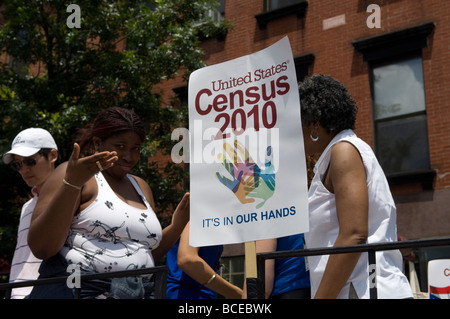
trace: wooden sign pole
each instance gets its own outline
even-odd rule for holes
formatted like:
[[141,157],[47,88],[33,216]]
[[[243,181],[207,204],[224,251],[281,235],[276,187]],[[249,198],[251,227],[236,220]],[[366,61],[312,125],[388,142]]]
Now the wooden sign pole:
[[256,250],[256,243],[255,241],[245,242],[245,269],[246,277],[249,278],[257,278],[257,271]]
[[257,269],[256,246],[256,241],[251,241],[249,242],[245,242],[245,271],[246,277],[247,295],[247,299],[258,299],[258,273]]

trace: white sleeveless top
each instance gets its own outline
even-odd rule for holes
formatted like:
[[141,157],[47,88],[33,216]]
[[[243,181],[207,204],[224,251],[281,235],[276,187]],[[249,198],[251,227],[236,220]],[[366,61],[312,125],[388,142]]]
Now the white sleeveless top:
[[107,182],[103,175],[99,172],[94,176],[98,186],[98,193],[96,199],[89,206],[74,217],[65,246],[61,249],[61,253],[66,259],[69,264],[79,264],[83,270],[98,272],[105,272],[152,267],[155,265],[151,251],[158,246],[162,237],[162,230],[159,221],[135,180],[131,175],[127,176],[146,205],[146,209],[138,209],[127,204],[116,195]]
[[[352,130],[344,130],[335,136],[326,148],[317,162],[314,168],[315,175],[311,183],[309,191],[309,220],[310,228],[305,237],[307,248],[320,248],[333,246],[338,236],[339,228],[336,209],[335,196],[327,190],[322,181],[329,165],[332,147],[343,140],[349,142],[356,147],[360,154],[366,171],[369,200],[369,212],[368,216],[369,230],[367,243],[397,242],[396,215],[396,208],[385,175],[370,146],[356,136]],[[387,250],[376,252],[376,279],[378,298],[411,298],[412,294],[410,286],[402,271],[402,257],[399,250]],[[350,286],[352,284],[359,298],[369,298],[369,276],[368,253],[362,253],[353,272],[337,298],[349,298]],[[311,284],[311,295],[315,296],[326,266],[329,256],[308,256]]]

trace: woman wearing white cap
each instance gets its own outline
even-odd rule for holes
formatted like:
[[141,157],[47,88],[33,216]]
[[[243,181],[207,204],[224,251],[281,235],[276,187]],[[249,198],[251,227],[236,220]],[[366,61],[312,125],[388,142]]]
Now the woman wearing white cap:
[[[3,162],[7,164],[11,164],[12,168],[19,172],[26,184],[32,188],[33,197],[23,205],[21,213],[18,231],[17,244],[12,261],[9,281],[13,282],[38,279],[38,271],[41,261],[33,255],[27,243],[27,236],[32,213],[36,204],[40,189],[55,168],[55,164],[58,157],[57,146],[53,138],[49,132],[41,128],[29,128],[20,132],[15,138],[12,143],[10,151],[3,155]],[[32,287],[14,288],[11,294],[11,299],[20,299],[25,297],[31,291]]]

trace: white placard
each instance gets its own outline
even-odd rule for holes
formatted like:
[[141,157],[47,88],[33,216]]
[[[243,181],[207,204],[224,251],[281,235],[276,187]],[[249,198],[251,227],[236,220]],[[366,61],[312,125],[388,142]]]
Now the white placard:
[[428,281],[429,295],[430,299],[450,299],[450,259],[436,259],[428,262]]
[[300,106],[294,61],[289,41],[287,36],[271,46],[259,52],[197,70],[190,75],[189,86],[190,179],[190,221],[190,245],[194,247],[245,242],[270,238],[276,238],[308,231],[307,177],[300,116]]

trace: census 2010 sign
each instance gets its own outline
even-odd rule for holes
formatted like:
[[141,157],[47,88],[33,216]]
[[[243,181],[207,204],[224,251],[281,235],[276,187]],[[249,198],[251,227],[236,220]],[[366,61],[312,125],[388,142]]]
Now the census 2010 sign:
[[261,51],[226,62],[200,69],[192,73],[189,82],[189,138],[190,186],[191,200],[190,245],[195,247],[222,244],[239,243],[270,238],[276,238],[308,231],[307,178],[300,117],[300,104],[295,69],[289,39],[285,37],[271,46]]

